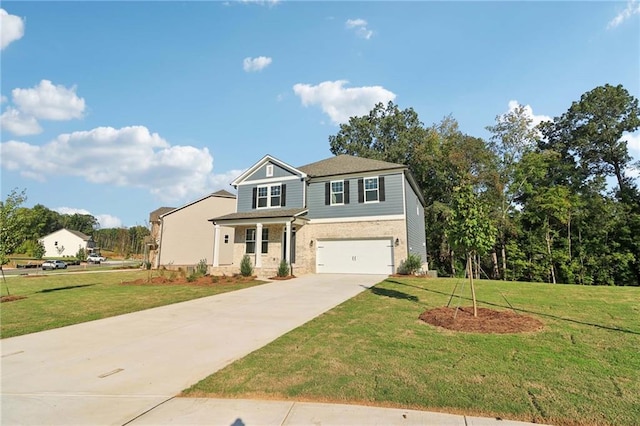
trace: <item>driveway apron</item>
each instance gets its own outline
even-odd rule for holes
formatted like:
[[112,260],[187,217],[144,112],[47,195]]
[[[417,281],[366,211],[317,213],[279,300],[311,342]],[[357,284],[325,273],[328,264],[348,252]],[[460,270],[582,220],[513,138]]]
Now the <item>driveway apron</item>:
[[198,381],[383,280],[385,275],[309,275],[286,281],[278,281],[242,290],[43,332],[1,340],[1,424],[6,425],[27,424],[69,425],[124,424],[157,406]]

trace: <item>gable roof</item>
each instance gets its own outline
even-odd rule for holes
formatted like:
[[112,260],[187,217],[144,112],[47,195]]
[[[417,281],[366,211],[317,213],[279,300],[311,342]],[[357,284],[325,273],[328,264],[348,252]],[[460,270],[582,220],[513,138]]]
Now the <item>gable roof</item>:
[[64,229],[85,241],[91,240],[93,238],[79,231],[71,230],[64,228],[62,229]]
[[212,193],[198,199],[188,203],[180,207],[172,209],[159,215],[159,219],[169,215],[181,210],[185,208],[198,203],[211,197],[224,198],[235,199],[236,197],[235,195],[225,190],[221,190],[214,193]]
[[215,192],[212,194],[211,195],[219,197],[230,198],[231,198],[235,199],[236,197],[237,196],[225,190],[220,190],[216,192]]
[[406,165],[354,156],[342,154],[337,156],[302,166],[297,169],[304,172],[311,177],[321,177],[346,174],[359,173],[373,171],[396,170],[402,170],[407,169]]
[[257,170],[265,164],[270,162],[277,165],[282,168],[300,176],[302,178],[306,178],[307,176],[304,172],[276,158],[269,155],[265,155],[264,157],[243,173],[230,184],[235,187],[247,178]]
[[162,215],[176,209],[175,207],[160,207],[150,213],[149,220],[150,223],[157,222]]
[[65,228],[61,228],[41,238],[45,238],[62,231],[66,231],[74,235],[75,236],[80,238],[85,241],[88,241],[92,239],[92,237],[85,234],[79,231],[72,230]]

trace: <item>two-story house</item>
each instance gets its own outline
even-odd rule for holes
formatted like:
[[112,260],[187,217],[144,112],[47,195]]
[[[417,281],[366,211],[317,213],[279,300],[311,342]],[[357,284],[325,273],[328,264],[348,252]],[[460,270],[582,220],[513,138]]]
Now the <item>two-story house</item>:
[[424,199],[413,177],[405,165],[345,155],[341,155],[296,168],[267,155],[231,183],[237,189],[236,212],[210,219],[218,234],[222,227],[234,227],[233,266],[222,266],[214,256],[212,272],[237,273],[242,258],[245,254],[251,257],[257,274],[265,276],[274,275],[281,260],[287,260],[294,274],[313,273],[351,273],[392,274],[409,253],[418,254],[422,259],[426,270],[426,257]]

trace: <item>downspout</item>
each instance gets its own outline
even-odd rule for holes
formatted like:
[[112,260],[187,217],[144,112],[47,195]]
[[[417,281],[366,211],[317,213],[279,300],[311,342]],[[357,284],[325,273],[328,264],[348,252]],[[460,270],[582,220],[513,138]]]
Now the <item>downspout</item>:
[[161,258],[162,241],[164,226],[164,222],[162,217],[159,217],[160,223],[160,238],[158,244],[158,251],[156,257],[156,269],[160,267],[159,263]]

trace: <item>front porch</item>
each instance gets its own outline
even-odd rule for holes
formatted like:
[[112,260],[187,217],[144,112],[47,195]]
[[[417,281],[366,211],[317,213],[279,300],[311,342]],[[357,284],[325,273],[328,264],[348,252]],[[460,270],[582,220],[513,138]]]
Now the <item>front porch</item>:
[[219,252],[219,247],[214,247],[214,255],[213,264],[210,269],[210,274],[235,274],[240,273],[240,263],[245,254],[250,257],[254,270],[254,274],[260,277],[271,277],[276,275],[280,263],[283,259],[289,266],[291,275],[295,273],[301,274],[310,272],[305,270],[298,270],[296,263],[296,251],[298,247],[296,235],[298,230],[306,224],[308,220],[304,216],[306,209],[297,209],[293,210],[266,210],[262,212],[236,213],[209,220],[214,224],[216,244],[220,244],[218,236],[222,226],[234,228],[233,251],[233,263],[229,265],[221,265],[215,253]]

